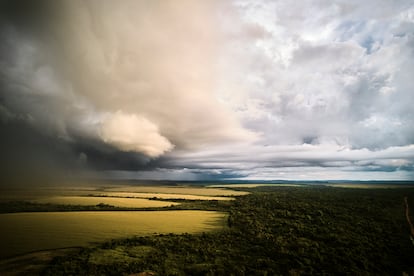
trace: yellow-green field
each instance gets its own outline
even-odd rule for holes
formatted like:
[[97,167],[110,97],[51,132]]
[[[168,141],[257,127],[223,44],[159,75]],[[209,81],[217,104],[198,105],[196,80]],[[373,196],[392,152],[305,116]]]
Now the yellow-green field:
[[26,253],[39,250],[87,245],[93,242],[99,242],[115,238],[119,238],[137,235],[147,235],[155,233],[194,233],[214,230],[222,228],[225,224],[226,213],[207,211],[124,211],[102,212],[63,212],[29,213],[1,214],[0,219],[1,228],[0,233],[0,242],[2,249],[0,253],[0,258]]
[[141,198],[132,198],[110,197],[105,197],[83,196],[51,196],[47,197],[44,197],[31,201],[41,203],[61,204],[68,205],[96,205],[101,203],[111,205],[118,207],[131,207],[135,208],[152,207],[164,207],[173,205],[177,205],[179,203],[172,202],[152,200]]
[[[3,226],[0,231],[0,258],[41,250],[87,245],[92,242],[99,242],[115,238],[123,238],[133,235],[146,235],[156,233],[192,233],[208,231],[222,228],[225,224],[226,213],[207,211],[170,211],[102,211],[62,212],[40,212],[0,214],[0,222]],[[125,185],[102,183],[96,184],[73,186],[38,187],[31,190],[7,190],[0,194],[0,201],[6,202],[17,201],[25,201],[63,205],[97,205],[101,203],[118,207],[143,208],[163,207],[180,204],[170,201],[153,200],[154,198],[165,199],[210,200],[232,200],[237,196],[245,195],[247,192],[233,190],[222,188],[212,188],[188,186],[173,186]]]
[[231,190],[230,189],[216,188],[195,187],[181,186],[121,186],[111,187],[103,189],[106,192],[121,192],[144,193],[154,193],[171,194],[188,195],[211,196],[239,196],[248,194],[248,192]]
[[[211,200],[232,200],[234,196],[240,196],[248,194],[248,192],[231,190],[232,189],[180,186],[139,186],[117,185],[93,185],[81,187],[76,186],[72,187],[65,186],[59,187],[53,187],[39,188],[28,190],[8,190],[0,191],[0,201],[26,200],[47,203],[68,204],[83,204],[87,199],[79,199],[74,197],[91,195],[94,196],[121,197],[143,198],[144,199],[155,197],[165,199]],[[141,201],[139,207],[153,207],[151,206],[142,206],[146,201]],[[91,205],[101,203],[111,204],[101,201]],[[128,205],[123,207],[136,207]],[[89,202],[95,202],[92,198]],[[64,199],[63,196],[71,198]],[[74,203],[69,201],[74,201],[80,203]],[[122,205],[112,204],[111,205],[120,206]],[[172,205],[170,203],[166,205]]]
[[198,200],[234,200],[234,197],[214,196],[195,195],[187,194],[181,194],[159,193],[150,193],[128,192],[107,192],[105,193],[94,193],[91,195],[98,196],[114,197],[133,198],[148,198],[171,199],[177,199]]

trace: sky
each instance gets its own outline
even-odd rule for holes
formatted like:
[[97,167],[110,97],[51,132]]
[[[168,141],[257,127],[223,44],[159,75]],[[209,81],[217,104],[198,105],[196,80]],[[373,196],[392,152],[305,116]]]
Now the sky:
[[0,173],[3,183],[41,182],[74,176],[120,179],[197,180],[414,180],[414,1],[410,0],[328,0],[275,1],[237,0],[127,0],[121,1],[97,0],[49,1],[0,0],[0,142],[1,156]]

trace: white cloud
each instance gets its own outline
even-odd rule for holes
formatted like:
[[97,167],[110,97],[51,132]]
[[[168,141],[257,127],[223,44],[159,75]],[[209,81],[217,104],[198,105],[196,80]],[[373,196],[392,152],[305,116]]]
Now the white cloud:
[[[408,108],[413,104],[412,91],[414,84],[408,76],[412,70],[412,46],[414,25],[407,18],[407,9],[414,9],[408,1],[380,2],[308,1],[301,2],[277,1],[237,1],[234,6],[234,15],[223,24],[239,26],[232,34],[231,39],[222,57],[223,80],[220,87],[222,100],[239,115],[245,126],[263,134],[263,143],[276,145],[301,143],[310,140],[316,143],[329,141],[356,148],[383,148],[414,144],[412,127],[413,110]],[[265,36],[255,37],[246,31],[250,25],[261,27],[268,32]],[[374,129],[365,123],[379,114],[383,117]]]
[[157,157],[172,149],[173,145],[163,136],[159,132],[158,127],[144,117],[140,117],[134,114],[125,114],[118,110],[116,113],[109,115],[109,117],[105,118],[100,127],[99,134],[103,141],[113,145],[123,151],[133,151],[143,153],[151,157]]

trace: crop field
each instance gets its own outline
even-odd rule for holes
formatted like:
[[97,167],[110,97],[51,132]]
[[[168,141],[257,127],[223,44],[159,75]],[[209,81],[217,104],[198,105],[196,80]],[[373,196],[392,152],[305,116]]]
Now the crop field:
[[175,199],[196,200],[234,200],[234,197],[226,196],[206,196],[202,195],[182,194],[160,193],[150,193],[128,192],[107,192],[105,193],[94,193],[89,195],[100,197],[111,197],[134,198],[147,198],[156,199],[154,198],[161,199]]
[[151,193],[172,194],[187,195],[210,196],[239,196],[249,194],[245,191],[239,191],[227,189],[219,188],[192,187],[190,186],[129,186],[123,186],[125,187],[119,186],[121,187],[115,187],[107,188],[103,191],[110,192],[121,192],[144,193]]
[[[2,245],[0,273],[18,269],[25,274],[32,265],[34,259],[43,266],[36,272],[48,275],[128,275],[148,271],[157,275],[287,275],[317,274],[334,275],[340,274],[361,275],[387,274],[396,275],[413,273],[414,245],[410,239],[410,228],[406,218],[413,215],[406,210],[405,199],[411,211],[414,205],[414,189],[410,186],[394,188],[388,187],[362,189],[358,186],[298,185],[245,185],[223,186],[221,189],[197,187],[152,187],[152,191],[147,187],[104,187],[79,191],[63,196],[73,204],[78,197],[87,200],[134,200],[138,199],[166,203],[181,203],[170,207],[156,207],[146,210],[104,209],[111,206],[97,206],[57,205],[42,203],[27,205],[23,202],[9,203],[0,215]],[[18,254],[45,249],[53,249],[71,247],[67,253],[48,251],[43,254],[56,257],[47,261],[36,258],[44,255],[33,253],[25,259],[7,259]],[[200,198],[224,197],[216,193],[222,190],[228,200],[200,200]],[[60,199],[55,203],[61,204],[62,195],[49,193],[47,197]],[[193,194],[196,198],[186,197]],[[27,208],[33,211],[24,212]]]
[[164,201],[150,200],[142,198],[131,198],[113,197],[105,196],[107,197],[85,196],[52,196],[48,197],[45,197],[34,200],[32,202],[41,203],[59,204],[68,205],[82,205],[86,206],[91,205],[105,204],[114,206],[119,207],[131,207],[135,208],[154,207],[164,207],[173,205],[177,205],[179,203]]
[[117,211],[115,212],[46,212],[26,213],[0,214],[0,222],[3,226],[0,231],[1,249],[0,254],[1,258],[39,250],[78,246],[86,246],[93,242],[102,242],[110,239],[140,235],[147,235],[157,233],[194,233],[222,228],[225,220],[225,214],[220,212],[200,211]]

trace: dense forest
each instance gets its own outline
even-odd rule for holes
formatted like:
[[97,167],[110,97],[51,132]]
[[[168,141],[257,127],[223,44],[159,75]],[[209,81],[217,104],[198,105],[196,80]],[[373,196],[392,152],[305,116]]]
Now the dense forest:
[[48,267],[43,271],[44,275],[289,275],[324,274],[328,275],[347,274],[353,275],[384,274],[400,275],[414,273],[414,245],[410,239],[410,231],[405,214],[404,196],[407,196],[410,207],[414,207],[414,189],[351,189],[313,186],[311,187],[261,187],[248,190],[253,192],[246,196],[242,196],[231,202],[212,201],[199,207],[228,211],[228,225],[221,231],[192,235],[188,234],[176,235],[171,234],[129,238],[120,240],[115,240],[89,248],[83,248],[78,252],[61,257],[56,257]]

